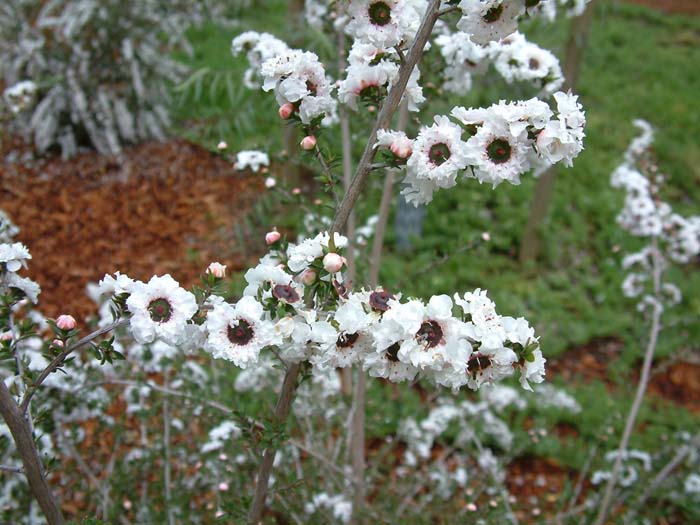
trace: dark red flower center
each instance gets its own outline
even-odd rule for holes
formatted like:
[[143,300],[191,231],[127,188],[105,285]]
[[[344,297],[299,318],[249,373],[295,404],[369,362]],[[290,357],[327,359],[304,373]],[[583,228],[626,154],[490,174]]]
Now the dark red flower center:
[[493,23],[499,20],[502,15],[504,10],[503,4],[502,2],[499,6],[489,9],[483,17],[483,20],[488,23]]
[[282,285],[278,284],[273,287],[272,292],[273,296],[279,300],[283,301],[287,303],[293,303],[299,301],[300,297],[294,288],[288,285]]
[[499,164],[507,162],[511,156],[512,149],[508,141],[504,139],[499,138],[492,141],[487,147],[487,154],[490,160],[495,164]]
[[431,162],[437,166],[440,166],[450,158],[451,154],[449,147],[444,143],[437,143],[432,146],[429,151],[428,156]]
[[229,325],[227,333],[229,341],[234,344],[243,346],[249,343],[253,339],[254,333],[253,328],[246,320],[238,319],[236,325]]
[[540,66],[540,61],[535,58],[530,58],[528,64],[528,65],[530,69],[535,70],[539,68]]
[[418,341],[425,343],[428,348],[432,348],[440,344],[443,338],[443,331],[440,325],[435,321],[426,321],[421,326],[416,334]]
[[394,295],[384,290],[376,291],[371,293],[369,297],[369,304],[373,310],[378,311],[384,312],[390,309],[389,308],[388,301],[394,298]]
[[376,25],[383,26],[387,24],[391,21],[391,9],[388,4],[382,1],[377,1],[379,2],[375,2],[369,6],[368,13],[370,19],[372,23]]
[[338,338],[336,344],[337,348],[349,348],[353,346],[359,337],[359,333],[341,333]]
[[161,323],[162,322],[167,322],[171,318],[172,312],[172,307],[170,303],[167,299],[162,298],[158,298],[150,302],[147,308],[151,318],[153,321]]
[[399,343],[394,343],[386,349],[386,355],[388,360],[395,363],[399,362],[398,353],[400,349],[400,347]]
[[490,358],[481,354],[475,353],[470,356],[467,364],[467,368],[468,374],[473,375],[490,367],[492,363]]

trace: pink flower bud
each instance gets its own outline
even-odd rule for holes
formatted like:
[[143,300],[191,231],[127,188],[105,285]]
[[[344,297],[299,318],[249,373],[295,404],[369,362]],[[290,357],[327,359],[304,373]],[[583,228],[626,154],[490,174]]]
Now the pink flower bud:
[[55,339],[52,341],[52,345],[56,347],[62,347],[64,346],[64,342],[59,339]]
[[218,484],[218,490],[224,492],[229,490],[229,486],[228,483],[224,482],[222,482]]
[[301,283],[307,286],[311,285],[315,282],[317,278],[317,274],[313,269],[307,268],[300,274],[299,279]]
[[212,275],[217,278],[224,278],[225,276],[227,266],[221,264],[217,262],[212,262],[207,268],[206,272]]
[[302,192],[301,188],[297,187],[296,187],[292,189],[291,192],[294,195],[300,195]]
[[6,332],[1,334],[0,335],[0,341],[11,341],[12,339],[12,333],[10,332]]
[[278,113],[281,119],[285,120],[290,118],[291,116],[294,112],[294,108],[293,104],[289,103],[284,103],[279,109]]
[[309,136],[304,137],[300,143],[301,148],[308,151],[312,150],[316,147],[317,141],[316,137],[312,135],[307,135]]
[[276,184],[276,179],[273,177],[267,177],[265,180],[265,187],[269,189],[274,187],[277,183]]
[[281,238],[281,234],[278,231],[274,230],[269,232],[265,235],[265,240],[267,244],[267,245],[271,245],[277,242]]
[[71,330],[75,328],[77,324],[76,320],[70,315],[65,314],[59,316],[56,320],[57,327],[63,330]]
[[218,143],[217,148],[219,150],[224,150],[228,148],[228,146],[226,142],[224,141],[222,141]]
[[327,253],[323,259],[323,263],[324,269],[330,273],[337,273],[342,268],[343,264],[343,258],[339,255],[335,253]]
[[489,232],[483,232],[481,235],[482,240],[486,242],[489,242],[491,238]]
[[406,137],[396,138],[391,144],[390,147],[391,152],[397,157],[403,159],[407,158],[411,155],[412,151],[412,141]]

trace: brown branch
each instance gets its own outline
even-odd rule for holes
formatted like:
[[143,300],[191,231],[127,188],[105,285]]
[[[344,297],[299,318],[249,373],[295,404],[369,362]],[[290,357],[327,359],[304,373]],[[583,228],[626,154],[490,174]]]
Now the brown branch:
[[[265,505],[270,475],[272,470],[275,456],[277,451],[274,446],[270,446],[264,451],[262,460],[258,470],[255,492],[248,517],[248,521],[249,525],[258,525],[261,520]],[[276,422],[281,425],[286,421],[290,411],[294,392],[297,386],[297,380],[301,367],[300,363],[294,363],[289,366],[286,372],[274,413]]]
[[12,435],[18,453],[23,463],[23,470],[31,490],[47,520],[49,525],[62,525],[64,521],[58,502],[49,486],[44,473],[44,468],[27,421],[23,416],[4,381],[0,380],[0,412]]
[[37,379],[30,388],[25,393],[20,405],[20,412],[25,415],[32,398],[41,384],[45,381],[48,376],[61,366],[67,357],[74,351],[88,344],[98,337],[107,333],[126,323],[128,320],[120,320],[112,323],[89,334],[66,348],[54,358],[50,364],[43,370]]
[[387,128],[402,98],[412,71],[421,58],[427,41],[438,18],[438,10],[440,6],[440,0],[431,0],[419,29],[406,57],[405,62],[400,68],[397,81],[389,92],[382,105],[355,173],[353,180],[338,209],[330,233],[343,229],[350,213],[364,187],[371,169],[371,165],[376,153],[375,143],[378,130]]

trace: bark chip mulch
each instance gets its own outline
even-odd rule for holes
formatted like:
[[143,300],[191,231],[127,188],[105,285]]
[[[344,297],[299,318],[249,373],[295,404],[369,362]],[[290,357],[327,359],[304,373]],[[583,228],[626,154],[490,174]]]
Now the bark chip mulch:
[[152,275],[169,273],[184,286],[194,284],[207,265],[215,260],[227,265],[230,271],[245,268],[254,258],[237,247],[232,233],[234,224],[245,216],[264,187],[260,176],[242,175],[234,171],[228,162],[200,147],[181,140],[147,143],[126,149],[121,160],[92,153],[84,153],[68,161],[52,158],[23,163],[5,152],[0,162],[0,206],[22,230],[16,239],[27,245],[33,255],[28,272],[22,272],[41,284],[40,311],[50,317],[69,312],[80,320],[95,312],[95,306],[85,295],[86,284],[118,270],[134,278],[147,279]]

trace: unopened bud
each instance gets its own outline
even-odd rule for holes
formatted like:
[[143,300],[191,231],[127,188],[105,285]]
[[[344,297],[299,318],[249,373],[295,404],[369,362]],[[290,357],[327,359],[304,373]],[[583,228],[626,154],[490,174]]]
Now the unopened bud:
[[312,135],[308,135],[301,140],[300,144],[301,148],[308,151],[312,150],[316,147],[317,141],[316,137]]
[[294,112],[294,108],[293,104],[289,103],[285,103],[280,107],[278,112],[281,119],[285,120],[289,119]]
[[391,152],[397,157],[403,159],[407,158],[411,155],[412,151],[412,141],[406,137],[396,138],[391,144],[390,147]]
[[273,177],[267,177],[265,180],[265,187],[269,189],[274,187],[277,183],[276,184],[276,179]]
[[291,192],[294,195],[300,195],[302,191],[301,188],[297,187],[296,187],[292,189]]
[[224,150],[228,148],[228,146],[226,142],[224,141],[222,141],[218,143],[217,148],[219,150]]
[[64,342],[62,340],[58,339],[54,339],[52,342],[52,345],[56,347],[62,347],[64,346]]
[[313,269],[307,268],[300,274],[299,279],[301,283],[307,286],[311,285],[315,282],[317,278],[317,274]]
[[56,326],[62,330],[71,330],[75,328],[77,324],[76,320],[70,315],[65,314],[59,316],[56,320]]
[[218,490],[222,492],[228,491],[229,490],[229,486],[228,483],[224,482],[222,482],[218,484]]
[[323,259],[323,263],[324,269],[330,273],[337,273],[342,268],[343,264],[343,257],[342,257],[336,253],[327,253]]
[[224,278],[227,266],[223,265],[217,262],[212,262],[207,269],[207,273],[208,273],[217,278]]
[[265,235],[265,240],[267,244],[267,245],[271,245],[277,242],[281,238],[281,234],[278,231],[274,230],[269,232]]

